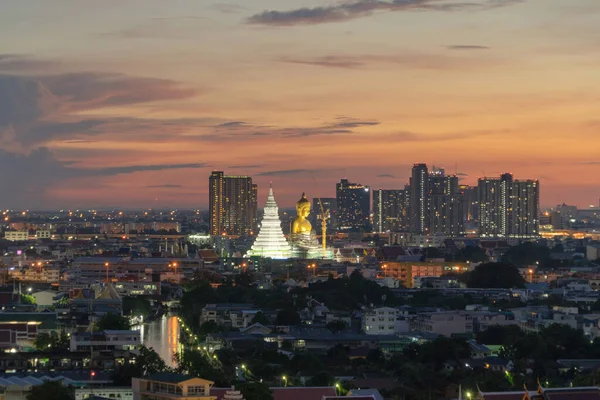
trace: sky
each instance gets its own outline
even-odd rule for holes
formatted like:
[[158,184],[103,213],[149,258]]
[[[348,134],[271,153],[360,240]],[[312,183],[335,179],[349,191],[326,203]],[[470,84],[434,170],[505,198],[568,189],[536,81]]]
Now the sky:
[[2,0],[0,23],[0,208],[31,209],[126,207],[131,208],[207,208],[209,174],[216,169],[231,175],[250,175],[259,186],[259,203],[264,204],[271,181],[280,207],[292,206],[305,191],[308,197],[332,197],[340,177],[382,189],[404,188],[414,163],[426,163],[460,175],[462,183],[474,185],[479,177],[511,172],[519,179],[540,179],[542,206],[566,203],[586,207],[599,204],[600,190],[600,1],[596,0],[172,0],[105,0],[97,3],[74,0]]

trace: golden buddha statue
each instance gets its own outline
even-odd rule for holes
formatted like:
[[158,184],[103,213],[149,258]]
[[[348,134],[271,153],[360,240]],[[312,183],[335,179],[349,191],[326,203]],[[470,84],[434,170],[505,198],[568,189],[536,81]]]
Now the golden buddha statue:
[[297,217],[293,221],[291,227],[291,235],[300,234],[310,234],[312,230],[312,225],[307,219],[310,213],[310,208],[311,208],[309,200],[306,197],[304,192],[301,199],[296,203]]

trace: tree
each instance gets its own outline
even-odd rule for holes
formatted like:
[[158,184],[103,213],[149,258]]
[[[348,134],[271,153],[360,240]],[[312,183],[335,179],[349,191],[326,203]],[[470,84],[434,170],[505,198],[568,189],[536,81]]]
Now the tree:
[[49,333],[45,332],[38,333],[34,341],[34,347],[41,351],[68,350],[70,340],[68,335],[64,332],[57,333],[55,330]]
[[258,311],[252,320],[251,323],[252,324],[258,323],[264,325],[268,325],[269,323],[268,319],[266,317],[262,311]]
[[273,400],[273,395],[271,389],[266,385],[262,383],[256,382],[251,383],[243,383],[235,387],[243,394],[245,400]]
[[292,307],[287,309],[283,309],[278,312],[277,317],[277,325],[298,325],[302,322],[300,316]]
[[476,246],[467,246],[457,251],[454,258],[456,261],[471,262],[476,263],[489,261],[489,258],[484,249],[480,247]]
[[126,330],[130,329],[130,324],[128,318],[121,316],[117,314],[109,313],[103,316],[99,319],[95,325],[95,330],[101,331],[108,330]]
[[27,305],[34,305],[36,304],[36,300],[34,296],[33,295],[25,294],[21,294],[21,303]]
[[322,372],[315,374],[313,377],[308,380],[308,386],[323,387],[329,387],[333,386],[334,382],[334,380],[333,376],[332,376],[326,372]]
[[138,378],[151,375],[160,372],[171,372],[173,371],[158,354],[154,349],[141,345],[138,356],[137,356],[134,364],[126,363],[118,368],[113,375],[113,383],[118,386],[130,386],[132,378]]
[[131,297],[133,296],[128,296],[123,298],[123,313],[126,315],[131,315],[142,316],[145,318],[152,314],[152,307],[149,300],[146,297],[140,296]]
[[508,251],[503,255],[502,260],[504,262],[509,263],[517,267],[525,267],[537,264],[543,265],[547,263],[551,260],[550,251],[548,247],[537,244],[533,242],[526,242],[516,246],[510,247]]
[[501,263],[486,263],[478,265],[473,271],[465,274],[466,281],[468,288],[523,288],[525,283],[524,279],[513,265]]
[[38,386],[32,386],[30,393],[26,396],[27,400],[65,400],[74,399],[74,394],[72,389],[63,385],[60,381],[51,381],[49,380]]

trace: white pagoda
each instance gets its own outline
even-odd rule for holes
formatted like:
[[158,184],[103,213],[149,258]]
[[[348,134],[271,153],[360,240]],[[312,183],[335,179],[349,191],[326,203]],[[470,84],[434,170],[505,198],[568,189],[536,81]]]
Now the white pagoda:
[[270,187],[269,195],[264,210],[264,214],[260,226],[258,235],[252,247],[248,252],[246,257],[251,257],[255,256],[276,259],[286,259],[291,257],[291,247],[287,241],[283,233],[278,212],[278,207],[275,201],[272,187]]

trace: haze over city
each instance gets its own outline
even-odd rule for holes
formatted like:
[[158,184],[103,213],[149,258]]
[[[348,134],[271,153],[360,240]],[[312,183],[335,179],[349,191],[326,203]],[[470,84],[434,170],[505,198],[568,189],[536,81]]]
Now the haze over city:
[[3,185],[0,202],[4,207],[38,209],[103,206],[208,208],[208,177],[213,169],[250,176],[259,186],[259,207],[264,203],[271,180],[281,207],[293,206],[303,190],[314,196],[333,196],[336,182],[342,177],[376,188],[403,188],[408,181],[413,163],[422,162],[459,174],[463,183],[476,184],[477,177],[510,172],[519,177],[540,180],[542,207],[565,202],[583,207],[598,203],[600,70],[598,0],[475,0],[468,3],[450,0],[336,1],[257,0],[250,2],[127,0],[80,3],[72,0],[3,0],[0,16],[0,175]]

